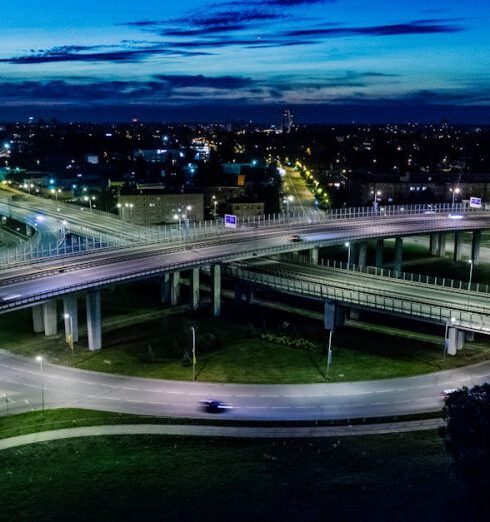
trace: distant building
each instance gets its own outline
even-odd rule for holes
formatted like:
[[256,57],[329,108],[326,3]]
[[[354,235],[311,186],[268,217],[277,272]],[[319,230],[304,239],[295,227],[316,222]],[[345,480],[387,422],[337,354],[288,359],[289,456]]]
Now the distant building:
[[122,220],[135,224],[148,226],[155,224],[174,223],[183,219],[186,215],[190,221],[202,221],[204,218],[204,195],[195,193],[191,194],[181,193],[169,193],[150,191],[140,191],[140,194],[121,194],[118,199],[118,212]]
[[235,202],[229,204],[230,213],[236,216],[241,219],[248,217],[264,215],[264,209],[265,205],[264,202]]
[[282,130],[283,133],[288,134],[291,132],[293,124],[293,115],[289,109],[283,110],[281,126]]
[[99,158],[98,154],[91,154],[89,153],[84,156],[86,163],[93,165],[98,165],[99,163]]

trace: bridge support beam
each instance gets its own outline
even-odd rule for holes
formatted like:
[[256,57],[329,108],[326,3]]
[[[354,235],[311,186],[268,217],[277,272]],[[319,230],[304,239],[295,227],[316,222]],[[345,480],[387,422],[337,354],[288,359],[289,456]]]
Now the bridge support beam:
[[100,350],[102,348],[101,321],[101,299],[100,290],[95,290],[87,293],[86,296],[87,330],[88,338],[88,346],[90,351]]
[[78,315],[77,296],[76,294],[69,294],[64,296],[63,301],[63,309],[64,319],[65,335],[67,343],[71,334],[73,342],[78,342],[79,340]]
[[481,232],[482,231],[478,230],[473,232],[471,251],[471,260],[472,258],[474,264],[479,264],[480,255],[481,233]]
[[319,248],[317,247],[314,248],[309,250],[309,263],[312,264],[318,264],[319,262]]
[[57,318],[58,320],[57,311],[57,301],[54,299],[43,304],[43,313],[44,331],[46,336],[53,336],[57,334]]
[[375,261],[375,266],[378,268],[382,268],[383,266],[384,243],[384,239],[378,239],[376,240]]
[[447,236],[444,232],[439,234],[439,239],[438,250],[437,255],[440,257],[445,257],[446,250],[447,244]]
[[191,270],[190,277],[190,309],[195,312],[198,309],[200,300],[200,268],[195,268]]
[[212,313],[213,317],[218,317],[221,312],[221,265],[216,264],[211,266],[211,299]]
[[343,326],[345,321],[345,311],[343,307],[337,303],[333,301],[325,301],[324,308],[324,328],[327,330],[335,330],[338,328]]
[[170,302],[170,273],[166,273],[162,276],[160,284],[160,302],[163,304],[169,304]]
[[178,305],[180,298],[180,272],[177,271],[170,274],[170,302],[172,306]]
[[359,243],[359,251],[358,266],[362,268],[365,268],[367,264],[367,241]]
[[33,329],[35,333],[40,333],[44,332],[44,322],[43,309],[43,305],[37,305],[32,307]]
[[401,273],[402,271],[403,255],[403,238],[400,237],[396,237],[395,241],[394,264],[393,270],[397,273]]
[[463,241],[463,232],[457,231],[454,235],[454,248],[453,259],[455,262],[460,261],[462,257]]
[[454,356],[459,351],[463,348],[465,340],[465,332],[455,327],[449,327],[448,330],[447,347],[447,351],[448,355]]
[[430,235],[430,255],[433,256],[437,256],[439,252],[439,245],[440,235],[437,233],[433,233],[431,234]]

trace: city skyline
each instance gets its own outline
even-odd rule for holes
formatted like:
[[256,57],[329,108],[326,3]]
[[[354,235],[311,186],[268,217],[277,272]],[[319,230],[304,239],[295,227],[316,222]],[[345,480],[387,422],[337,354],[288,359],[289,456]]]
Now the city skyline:
[[0,38],[0,119],[21,119],[33,116],[106,121],[132,118],[195,121],[250,119],[257,121],[278,120],[284,107],[291,108],[301,122],[400,121],[436,121],[446,118],[457,123],[490,123],[488,56],[483,53],[490,40],[486,30],[490,9],[483,1],[471,0],[463,7],[456,1],[400,1],[388,6],[386,2],[374,1],[368,7],[361,0],[283,0],[214,2],[187,0],[161,8],[160,2],[148,1],[141,6],[127,1],[71,2],[69,7],[47,5],[39,0],[26,0],[21,11],[12,4],[3,7],[4,30]]

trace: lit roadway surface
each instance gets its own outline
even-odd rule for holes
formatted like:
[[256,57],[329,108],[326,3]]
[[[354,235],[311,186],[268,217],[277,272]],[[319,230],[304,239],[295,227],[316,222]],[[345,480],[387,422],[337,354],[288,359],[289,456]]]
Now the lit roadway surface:
[[314,296],[318,285],[328,286],[329,290],[336,288],[349,299],[356,299],[356,295],[361,295],[367,307],[381,308],[382,304],[381,298],[386,297],[390,304],[393,298],[402,300],[408,303],[416,303],[422,307],[414,306],[413,317],[425,318],[430,309],[437,316],[441,308],[447,310],[447,315],[452,314],[459,317],[456,311],[469,311],[472,315],[475,322],[475,329],[487,332],[490,330],[490,295],[485,293],[463,290],[430,284],[379,276],[375,275],[313,265],[298,264],[268,259],[263,259],[240,265],[248,272],[256,272],[273,276],[270,284],[266,285],[274,288],[274,280],[278,278],[295,282],[291,290],[295,294],[295,288],[301,289],[300,282],[304,283],[304,291]]
[[[37,263],[21,267],[2,270],[0,277],[0,312],[23,307],[50,297],[47,293],[59,294],[143,278],[155,277],[166,271],[181,270],[222,262],[234,261],[284,252],[341,243],[348,240],[426,233],[431,231],[444,230],[490,228],[490,214],[473,214],[459,220],[453,220],[443,217],[423,215],[364,219],[336,220],[318,224],[281,226],[223,234],[194,242],[178,245],[158,244],[128,247]],[[297,243],[287,240],[290,233],[301,234],[304,240]],[[61,266],[65,270],[61,273],[57,270]]]
[[[44,392],[46,408],[75,407],[126,413],[179,417],[209,418],[200,405],[199,401],[213,398],[222,400],[234,407],[225,414],[225,419],[246,420],[308,420],[362,418],[411,414],[439,410],[442,406],[442,390],[466,385],[470,386],[488,381],[490,374],[490,361],[470,367],[415,377],[339,384],[283,385],[251,385],[180,382],[127,377],[67,368],[48,364],[44,364]],[[41,377],[39,363],[0,351],[0,415],[8,412],[5,397],[7,393],[9,413],[28,411],[41,408]]]
[[319,212],[315,205],[315,198],[298,171],[294,168],[284,166],[286,173],[283,179],[283,184],[285,192],[293,196],[294,200],[288,204],[290,212],[299,213],[304,213]]

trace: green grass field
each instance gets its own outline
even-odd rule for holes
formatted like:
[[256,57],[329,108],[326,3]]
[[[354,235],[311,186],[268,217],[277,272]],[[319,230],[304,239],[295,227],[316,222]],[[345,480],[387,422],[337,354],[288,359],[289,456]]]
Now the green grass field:
[[[165,379],[188,380],[192,379],[192,368],[183,366],[181,354],[191,347],[190,325],[197,328],[197,377],[199,381],[253,383],[301,383],[326,382],[325,334],[319,321],[303,320],[299,328],[287,334],[294,338],[306,338],[315,344],[315,350],[305,351],[262,340],[260,330],[242,322],[234,323],[225,319],[211,320],[206,313],[199,315],[182,314],[143,319],[141,323],[126,325],[129,321],[116,317],[113,324],[104,329],[104,350],[92,352],[77,346],[73,355],[68,349],[62,337],[48,339],[25,332],[19,325],[30,318],[26,312],[0,317],[0,347],[30,357],[43,353],[51,362],[89,370]],[[442,358],[441,332],[410,331],[382,324],[362,323],[339,330],[333,337],[333,359],[329,381],[337,382],[408,376],[453,368],[486,360],[489,356],[487,345],[481,342],[469,343],[457,357]],[[148,359],[148,345],[152,346],[154,358],[150,363]],[[272,324],[267,330],[275,330]]]
[[32,445],[0,452],[1,520],[36,520],[61,521],[72,520],[258,521],[391,520],[395,521],[464,520],[470,522],[478,520],[474,507],[450,474],[450,461],[437,434],[432,432],[399,435],[333,439],[297,440],[252,440],[208,439],[155,436],[120,436],[77,439]]

